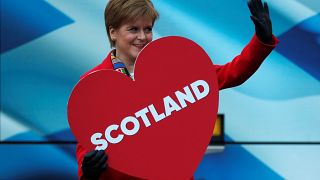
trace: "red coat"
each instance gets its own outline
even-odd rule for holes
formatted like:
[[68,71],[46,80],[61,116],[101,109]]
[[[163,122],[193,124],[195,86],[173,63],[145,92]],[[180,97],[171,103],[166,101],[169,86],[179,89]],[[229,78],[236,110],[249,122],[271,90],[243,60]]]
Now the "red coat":
[[[266,57],[268,56],[278,43],[278,39],[273,36],[273,44],[263,44],[255,34],[249,43],[243,50],[240,55],[236,56],[232,61],[224,65],[213,65],[215,68],[218,80],[219,90],[232,87],[237,86],[245,82],[250,76],[254,74],[261,64]],[[106,171],[102,173],[100,179],[115,180],[121,179],[126,180],[136,180],[138,179],[117,171],[108,167]],[[78,143],[77,146],[76,153],[78,164],[78,171],[79,179],[82,175],[81,165],[85,155],[88,151],[85,149]],[[102,63],[86,73],[80,78],[82,78],[94,71],[104,69],[113,69],[113,67],[110,58],[110,53]]]

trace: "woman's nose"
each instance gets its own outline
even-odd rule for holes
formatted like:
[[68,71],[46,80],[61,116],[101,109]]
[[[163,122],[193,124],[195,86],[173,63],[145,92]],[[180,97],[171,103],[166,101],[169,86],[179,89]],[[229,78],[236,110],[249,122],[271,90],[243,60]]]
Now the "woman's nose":
[[144,31],[142,29],[140,32],[139,30],[138,37],[136,37],[140,40],[145,40],[146,39],[146,35]]

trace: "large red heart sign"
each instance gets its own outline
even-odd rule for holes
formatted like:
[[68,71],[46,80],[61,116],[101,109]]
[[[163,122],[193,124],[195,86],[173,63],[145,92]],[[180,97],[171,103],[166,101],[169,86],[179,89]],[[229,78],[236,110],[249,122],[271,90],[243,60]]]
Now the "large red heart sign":
[[81,80],[74,88],[68,103],[68,118],[71,129],[77,140],[88,150],[104,149],[109,157],[108,162],[109,166],[126,174],[145,179],[190,179],[195,171],[205,152],[212,135],[218,107],[218,88],[216,74],[211,61],[209,57],[201,47],[192,41],[181,37],[164,37],[149,43],[139,54],[135,63],[134,80],[121,73],[111,70],[102,70],[92,73]]

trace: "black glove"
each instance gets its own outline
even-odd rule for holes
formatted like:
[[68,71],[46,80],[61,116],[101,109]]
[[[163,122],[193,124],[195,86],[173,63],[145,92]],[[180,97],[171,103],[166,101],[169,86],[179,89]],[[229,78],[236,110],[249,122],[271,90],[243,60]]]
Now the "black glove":
[[263,5],[261,1],[262,0],[248,0],[248,6],[250,10],[251,14],[251,16],[250,16],[252,20],[255,25],[255,29],[257,37],[263,42],[266,43],[272,43],[272,26],[271,19],[270,19],[268,6],[266,2],[265,1]]
[[83,160],[82,165],[83,177],[90,179],[99,179],[100,175],[107,167],[107,161],[108,157],[105,153],[104,150],[95,150],[86,154]]

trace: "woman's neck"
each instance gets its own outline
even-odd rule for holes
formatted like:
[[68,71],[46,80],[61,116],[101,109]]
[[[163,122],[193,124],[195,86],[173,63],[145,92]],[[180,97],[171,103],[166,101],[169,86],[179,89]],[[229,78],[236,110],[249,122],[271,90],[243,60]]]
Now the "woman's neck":
[[126,67],[129,72],[129,73],[133,73],[134,71],[134,63],[130,64],[125,64],[127,63],[123,62],[124,63]]

